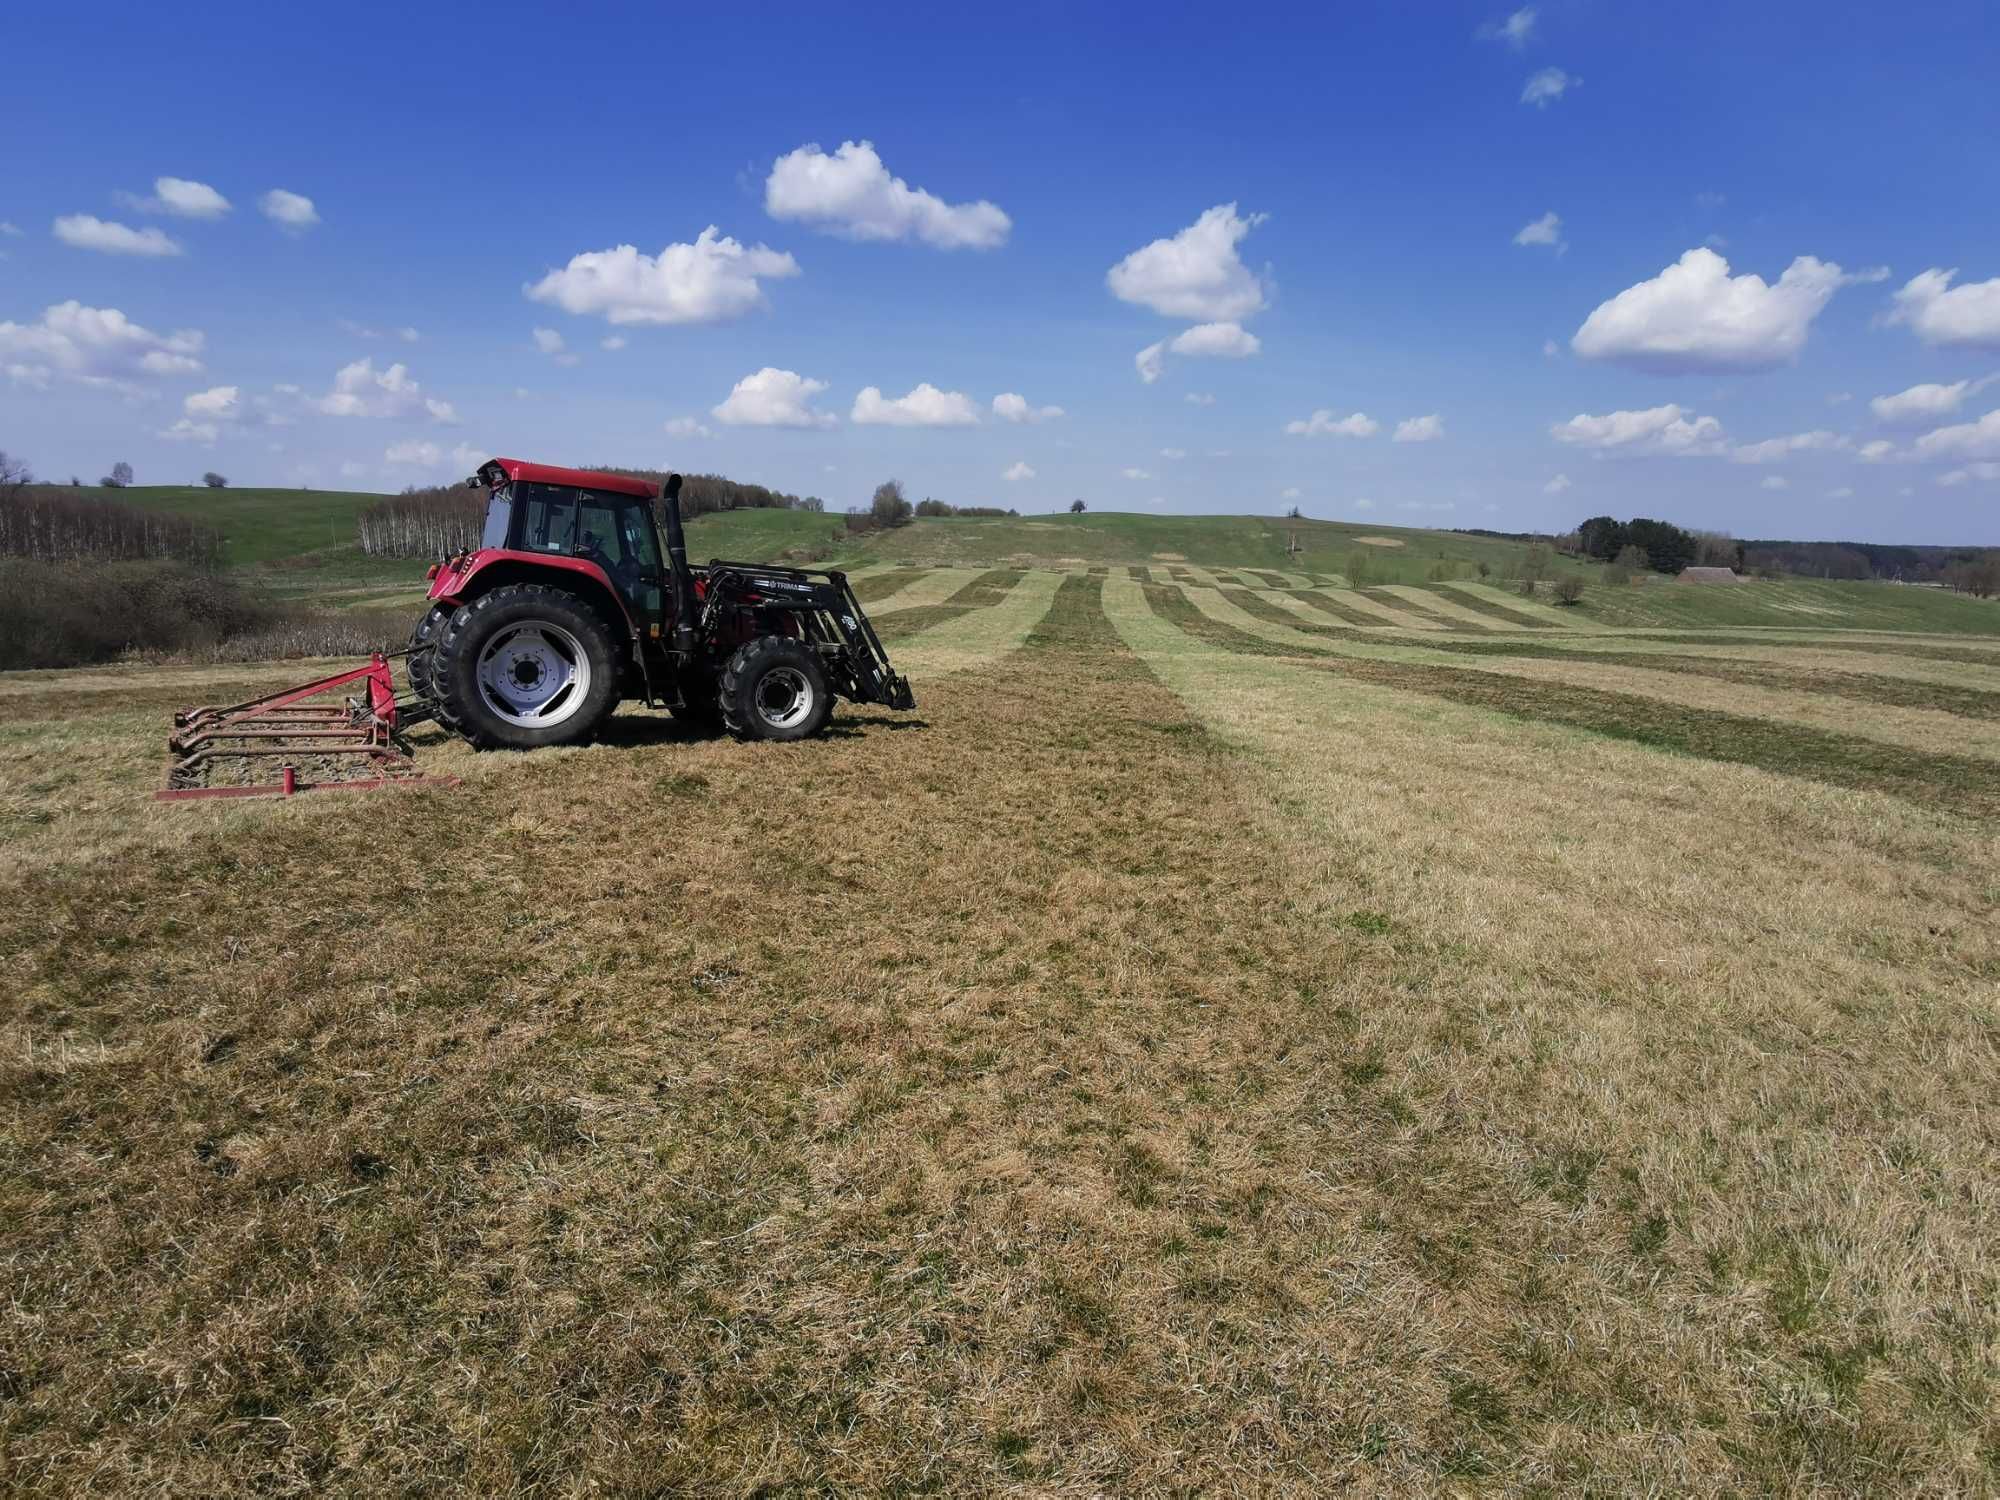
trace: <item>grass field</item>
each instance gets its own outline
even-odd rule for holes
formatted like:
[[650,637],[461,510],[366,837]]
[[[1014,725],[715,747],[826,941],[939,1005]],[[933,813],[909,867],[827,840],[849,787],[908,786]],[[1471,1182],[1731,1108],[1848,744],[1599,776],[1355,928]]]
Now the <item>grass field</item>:
[[[1989,607],[1914,590],[1882,609],[1687,629],[1687,618],[1567,609],[1477,587],[1313,587],[1308,571],[1215,555],[1063,571],[966,556],[956,568],[894,565],[892,546],[858,577],[896,662],[915,680],[915,715],[845,710],[825,740],[771,747],[697,738],[661,714],[621,712],[600,745],[523,757],[424,740],[458,791],[160,807],[148,801],[173,706],[240,696],[287,665],[0,675],[0,1471],[17,1491],[168,1494],[536,1490],[626,1492],[1987,1494],[2000,1487],[2000,635]],[[1837,585],[1771,586],[1781,601],[1848,598]],[[1922,592],[1930,627],[1880,628]]]

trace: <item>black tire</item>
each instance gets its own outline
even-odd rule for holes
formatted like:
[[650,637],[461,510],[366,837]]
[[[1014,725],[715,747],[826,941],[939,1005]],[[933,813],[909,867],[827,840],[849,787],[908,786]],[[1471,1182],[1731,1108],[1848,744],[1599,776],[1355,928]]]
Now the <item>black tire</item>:
[[794,742],[822,732],[831,717],[834,698],[816,652],[800,641],[786,636],[764,635],[747,642],[732,655],[723,672],[718,697],[724,725],[736,738]]
[[430,608],[414,628],[409,642],[406,669],[411,686],[419,697],[429,699],[434,696],[431,684],[431,664],[437,637],[454,611],[448,606],[438,605]]
[[[495,589],[454,612],[437,636],[429,676],[440,721],[479,748],[529,749],[582,743],[596,731],[618,702],[622,665],[614,651],[611,633],[597,612],[572,593],[540,584],[512,584]],[[558,690],[544,706],[550,720],[537,724],[528,701],[553,682]],[[517,700],[502,698],[497,681],[525,689]],[[561,696],[560,677],[572,678],[572,695]],[[517,710],[510,718],[505,703]],[[488,662],[494,651],[504,655]]]

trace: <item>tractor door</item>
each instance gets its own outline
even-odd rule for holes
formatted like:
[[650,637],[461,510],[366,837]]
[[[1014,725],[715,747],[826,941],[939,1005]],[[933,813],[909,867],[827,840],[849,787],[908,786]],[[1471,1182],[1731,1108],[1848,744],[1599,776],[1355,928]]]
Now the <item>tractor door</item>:
[[582,492],[577,529],[577,555],[599,563],[621,594],[631,615],[643,627],[661,622],[664,612],[662,567],[646,502],[629,497]]

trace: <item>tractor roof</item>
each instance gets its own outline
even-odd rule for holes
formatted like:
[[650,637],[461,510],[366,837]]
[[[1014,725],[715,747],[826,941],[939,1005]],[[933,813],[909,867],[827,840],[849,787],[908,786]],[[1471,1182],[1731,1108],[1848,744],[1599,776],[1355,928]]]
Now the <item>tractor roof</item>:
[[658,487],[648,481],[630,476],[552,466],[506,458],[494,458],[480,468],[482,478],[489,469],[498,469],[510,480],[590,489],[631,495],[651,499],[658,495]]

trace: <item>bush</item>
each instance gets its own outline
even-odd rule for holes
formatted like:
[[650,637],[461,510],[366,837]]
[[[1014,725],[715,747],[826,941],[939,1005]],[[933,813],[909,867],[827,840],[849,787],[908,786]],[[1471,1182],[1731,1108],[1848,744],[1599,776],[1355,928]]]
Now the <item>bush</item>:
[[1521,597],[1531,599],[1536,597],[1537,587],[1535,579],[1528,577],[1520,580],[1518,587],[1518,592]]
[[210,488],[223,488],[228,486],[229,480],[223,475],[215,471],[207,471],[202,477],[204,485]]
[[913,516],[913,507],[906,498],[900,480],[892,479],[878,486],[871,500],[870,515],[875,525],[886,529],[905,525]]
[[1343,571],[1348,579],[1350,587],[1357,589],[1366,587],[1374,575],[1372,562],[1366,551],[1356,548],[1348,554]]
[[1581,579],[1573,575],[1566,576],[1557,582],[1553,590],[1553,596],[1556,602],[1561,605],[1572,606],[1578,604],[1584,595],[1585,587]]
[[1087,508],[1085,502],[1080,497],[1072,501],[1069,507],[1070,514],[1080,514],[1085,512]]
[[153,561],[49,562],[7,557],[0,560],[0,670],[70,667],[113,660],[129,652],[182,653],[216,646],[223,640],[283,623],[284,611],[249,594],[231,578],[180,563]]

